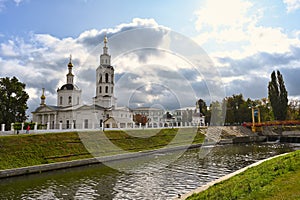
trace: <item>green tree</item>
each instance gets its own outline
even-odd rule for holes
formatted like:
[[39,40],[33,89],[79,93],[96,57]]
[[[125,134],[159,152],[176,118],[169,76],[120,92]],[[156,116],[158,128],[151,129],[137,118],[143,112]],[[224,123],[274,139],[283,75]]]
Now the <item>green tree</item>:
[[[198,109],[202,117],[204,114],[205,119],[205,123],[210,123],[211,117],[211,110],[209,110],[207,105],[205,101],[202,99],[200,99],[196,101],[196,109]],[[191,112],[191,116],[192,118],[192,114]],[[191,119],[190,121],[192,121]]]
[[287,116],[288,104],[288,94],[284,84],[283,77],[279,71],[277,69],[277,77],[275,71],[272,72],[271,77],[271,81],[269,82],[268,89],[268,94],[273,113],[276,120],[285,120]]
[[25,113],[27,108],[27,101],[29,97],[25,90],[25,84],[20,82],[19,81],[16,77],[11,78],[5,77],[7,78],[0,78],[0,124],[5,124],[6,129],[7,131],[10,127],[11,123],[16,122],[20,122],[25,121],[27,117]]
[[226,101],[226,116],[225,123],[228,124],[241,124],[244,122],[251,121],[251,109],[250,105],[252,105],[252,102],[249,98],[246,102],[244,99],[242,94],[238,94],[240,95],[233,95],[230,97],[226,97],[224,100],[225,103]]
[[200,114],[204,115],[205,116],[207,112],[207,106],[204,100],[203,99],[199,99],[196,103],[196,108],[199,109]]

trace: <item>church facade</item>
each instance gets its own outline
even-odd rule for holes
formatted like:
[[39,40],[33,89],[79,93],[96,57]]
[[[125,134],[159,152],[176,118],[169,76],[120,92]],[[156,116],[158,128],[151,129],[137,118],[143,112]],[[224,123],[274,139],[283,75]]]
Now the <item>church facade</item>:
[[132,112],[126,107],[117,107],[116,100],[114,93],[114,68],[111,64],[111,57],[108,53],[107,40],[105,36],[104,41],[103,53],[100,56],[100,63],[96,71],[96,95],[93,99],[93,105],[84,105],[82,102],[81,91],[74,83],[73,66],[71,56],[68,65],[68,72],[66,76],[66,84],[57,89],[57,105],[47,105],[44,89],[41,98],[40,106],[33,112],[33,121],[48,127],[46,129],[83,129],[112,128],[120,128],[133,127],[134,124]]

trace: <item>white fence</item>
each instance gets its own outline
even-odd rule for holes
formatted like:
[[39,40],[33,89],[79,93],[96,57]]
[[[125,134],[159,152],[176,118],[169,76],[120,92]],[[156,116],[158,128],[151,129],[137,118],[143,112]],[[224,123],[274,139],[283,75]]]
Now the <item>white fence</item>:
[[[188,122],[184,123],[167,123],[147,124],[143,127],[142,124],[136,125],[136,124],[129,126],[121,126],[119,123],[116,128],[105,128],[103,123],[101,126],[98,124],[89,124],[87,129],[84,125],[77,127],[79,126],[72,123],[68,125],[67,125],[60,123],[56,126],[55,127],[51,127],[50,123],[47,123],[45,127],[42,129],[38,129],[38,127],[37,122],[34,126],[34,129],[27,132],[27,130],[23,129],[24,125],[24,123],[22,123],[21,128],[21,130],[14,130],[13,125],[14,125],[12,122],[11,126],[11,130],[9,131],[5,131],[5,124],[1,124],[1,128],[0,135],[6,135],[35,133],[39,133],[60,132],[81,131],[86,130],[84,131],[103,130],[121,130],[142,129],[154,129],[171,128],[196,127],[200,127],[204,125]],[[112,127],[112,124],[110,124],[110,127]]]

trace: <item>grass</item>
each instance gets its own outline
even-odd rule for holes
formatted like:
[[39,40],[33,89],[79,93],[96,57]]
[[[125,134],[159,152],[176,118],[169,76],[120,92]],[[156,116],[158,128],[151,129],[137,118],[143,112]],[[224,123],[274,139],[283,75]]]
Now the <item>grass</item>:
[[200,129],[196,133],[193,129],[155,129],[151,130],[139,130],[123,132],[124,131],[111,131],[75,132],[55,133],[20,135],[4,136],[0,136],[0,170],[14,168],[30,166],[50,163],[88,158],[99,155],[112,155],[127,152],[136,152],[145,150],[149,150],[161,148],[171,144],[171,146],[187,145],[191,143],[201,143],[204,139],[204,130]]
[[271,200],[278,199],[300,199],[300,151],[296,151],[284,156],[272,159],[250,169],[229,179],[219,183],[200,193],[194,194],[186,199],[191,200],[202,200],[235,199],[245,199],[249,200],[256,199],[267,199]]

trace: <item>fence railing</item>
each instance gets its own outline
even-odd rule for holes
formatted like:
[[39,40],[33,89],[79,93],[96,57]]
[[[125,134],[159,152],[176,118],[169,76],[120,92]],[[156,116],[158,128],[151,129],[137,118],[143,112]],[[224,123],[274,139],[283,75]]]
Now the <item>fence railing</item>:
[[7,131],[5,131],[5,124],[1,124],[0,135],[24,134],[28,133],[32,133],[65,132],[75,131],[90,130],[109,130],[142,129],[156,129],[169,128],[192,127],[200,127],[205,125],[198,123],[184,122],[186,123],[151,123],[143,125],[140,123],[141,124],[127,123],[123,123],[111,124],[113,123],[105,124],[98,124],[94,123],[84,124],[86,123],[78,124],[71,123],[69,124],[62,124],[64,123],[52,124],[49,123],[45,124],[40,124],[34,123],[33,127],[28,130],[25,126],[24,128],[24,123],[21,124],[20,129],[14,129],[14,123],[11,124],[11,130]]

